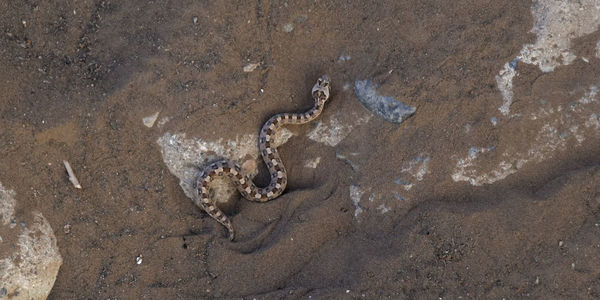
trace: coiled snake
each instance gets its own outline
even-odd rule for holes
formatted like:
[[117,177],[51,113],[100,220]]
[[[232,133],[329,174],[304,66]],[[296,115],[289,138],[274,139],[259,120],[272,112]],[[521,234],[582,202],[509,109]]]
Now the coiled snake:
[[311,92],[312,96],[315,101],[314,106],[304,113],[282,113],[272,116],[263,126],[259,135],[259,150],[271,176],[270,184],[262,188],[257,187],[247,175],[241,173],[241,168],[237,163],[225,159],[214,162],[202,170],[197,180],[196,186],[197,196],[194,202],[216,220],[228,229],[230,241],[234,239],[235,235],[234,229],[230,220],[216,205],[215,201],[210,198],[210,184],[216,177],[225,176],[231,178],[236,187],[243,197],[251,201],[265,202],[280,196],[287,186],[287,174],[279,156],[276,148],[272,146],[274,135],[278,128],[287,124],[302,124],[310,122],[320,115],[329,96],[330,83],[328,77],[324,75],[318,79]]

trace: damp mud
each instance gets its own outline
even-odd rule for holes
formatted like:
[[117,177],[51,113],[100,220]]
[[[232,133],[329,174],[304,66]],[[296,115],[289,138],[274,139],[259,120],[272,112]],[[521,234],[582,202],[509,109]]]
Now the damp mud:
[[[0,3],[0,201],[0,298],[97,299],[318,299],[599,298],[600,291],[600,1],[276,1],[237,2],[203,1],[5,1]],[[213,160],[226,157],[246,166],[259,187],[269,183],[269,174],[259,156],[257,138],[260,127],[273,113],[305,111],[312,106],[311,87],[323,73],[331,78],[332,93],[320,118],[306,125],[287,126],[277,137],[278,149],[288,172],[288,188],[279,198],[265,203],[248,202],[224,179],[214,193],[236,228],[236,241],[230,242],[225,228],[192,203],[197,173]],[[73,186],[62,161],[68,161],[82,188]]]

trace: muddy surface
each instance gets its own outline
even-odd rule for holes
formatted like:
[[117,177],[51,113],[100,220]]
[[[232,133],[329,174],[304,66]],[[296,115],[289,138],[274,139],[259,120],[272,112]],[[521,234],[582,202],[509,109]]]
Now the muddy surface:
[[[523,46],[541,39],[532,28],[544,19],[536,15],[535,5],[559,5],[551,1],[477,1],[267,1],[224,3],[214,1],[2,1],[0,9],[0,183],[17,194],[16,218],[26,220],[39,210],[54,230],[63,261],[49,299],[145,299],[242,298],[252,299],[365,298],[590,298],[600,297],[600,105],[596,97],[600,74],[600,34],[595,29],[570,35],[569,50],[576,59],[559,61],[553,70],[542,70],[533,62],[524,63]],[[318,122],[289,128],[292,137],[278,149],[290,175],[288,189],[280,198],[260,205],[239,198],[228,210],[239,236],[230,244],[224,228],[195,206],[184,190],[185,180],[165,154],[170,142],[203,145],[187,167],[200,168],[206,157],[230,154],[238,161],[256,160],[260,169],[255,181],[265,185],[269,176],[254,150],[235,152],[245,138],[255,137],[262,123],[275,113],[301,111],[311,107],[310,88],[322,73],[332,78],[333,94]],[[400,124],[389,122],[368,110],[356,99],[354,83],[371,79],[380,94],[416,108],[416,113]],[[72,187],[61,161],[69,160],[83,188]],[[510,112],[499,109],[507,100],[503,78],[511,78]],[[149,129],[142,120],[158,112],[157,121]]]

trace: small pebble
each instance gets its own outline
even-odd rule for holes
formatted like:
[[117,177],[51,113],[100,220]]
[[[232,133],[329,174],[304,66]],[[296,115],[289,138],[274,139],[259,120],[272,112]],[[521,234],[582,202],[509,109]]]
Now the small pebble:
[[193,20],[194,25],[196,25],[198,22],[198,18],[199,17],[195,16],[194,15]]
[[291,23],[289,23],[282,26],[282,31],[288,33],[292,31],[293,31],[294,27],[295,26]]
[[153,126],[157,119],[159,115],[159,112],[156,112],[153,114],[143,118],[142,120],[144,125],[149,128],[153,127]]
[[405,199],[398,193],[399,192],[394,191],[393,190],[393,194],[396,199],[401,201]]
[[497,125],[497,118],[495,117],[491,117],[490,122],[491,120],[492,125],[495,126]]
[[246,72],[251,72],[255,70],[260,64],[261,63],[251,63],[243,67],[243,71]]
[[343,90],[346,91],[350,89],[351,85],[349,82],[346,82],[343,87]]
[[63,228],[64,229],[64,233],[67,234],[69,234],[71,231],[71,226],[70,224],[66,224]]
[[7,294],[7,289],[3,287],[4,288],[0,288],[0,298],[2,298],[6,296]]
[[142,262],[142,255],[140,255],[136,257],[136,264],[140,265]]
[[558,246],[561,247],[565,244],[564,243],[563,241],[559,241],[559,242]]
[[340,55],[338,58],[337,62],[340,63],[347,61],[348,61],[352,58],[348,55]]

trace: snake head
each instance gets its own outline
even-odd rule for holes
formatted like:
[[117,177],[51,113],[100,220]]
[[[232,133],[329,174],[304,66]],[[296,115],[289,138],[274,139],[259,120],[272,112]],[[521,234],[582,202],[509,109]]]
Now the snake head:
[[329,98],[330,88],[330,81],[328,75],[324,75],[319,78],[314,86],[313,86],[311,94],[317,101],[321,101],[324,102]]

